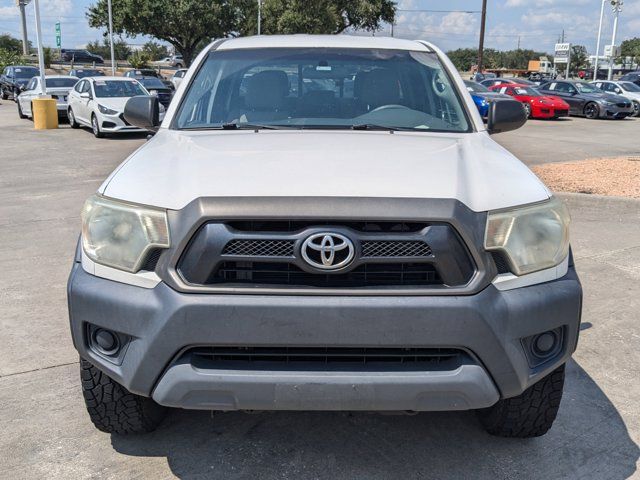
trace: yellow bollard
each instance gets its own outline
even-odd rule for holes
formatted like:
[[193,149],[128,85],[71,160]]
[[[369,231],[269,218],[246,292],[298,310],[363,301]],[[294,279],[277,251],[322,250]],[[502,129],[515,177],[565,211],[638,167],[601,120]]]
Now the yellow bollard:
[[55,99],[47,98],[35,98],[32,102],[34,129],[58,129],[58,121],[57,102]]

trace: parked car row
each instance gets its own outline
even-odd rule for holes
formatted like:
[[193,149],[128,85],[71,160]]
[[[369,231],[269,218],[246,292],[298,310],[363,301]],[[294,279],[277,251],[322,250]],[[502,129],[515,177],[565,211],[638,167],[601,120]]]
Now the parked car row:
[[518,78],[487,78],[478,83],[467,81],[465,83],[482,117],[486,118],[491,102],[506,98],[514,98],[522,103],[528,118],[553,119],[568,116],[581,116],[591,119],[599,118],[618,119],[640,115],[640,85],[628,80],[610,81],[599,80],[591,82],[572,80],[550,80],[538,86],[527,80]]
[[[101,138],[108,134],[114,134],[122,132],[142,132],[146,130],[130,125],[125,119],[123,113],[127,101],[134,96],[157,96],[159,101],[159,118],[162,119],[172,98],[172,91],[159,78],[143,76],[137,79],[137,71],[122,77],[111,77],[92,69],[75,69],[71,71],[74,75],[49,75],[45,76],[46,88],[42,86],[40,77],[36,68],[29,73],[36,74],[28,79],[25,88],[19,87],[19,93],[14,96],[20,118],[33,118],[33,100],[47,94],[57,101],[58,118],[66,118],[72,128],[89,127],[97,138]],[[23,73],[23,67],[9,67],[14,75]]]

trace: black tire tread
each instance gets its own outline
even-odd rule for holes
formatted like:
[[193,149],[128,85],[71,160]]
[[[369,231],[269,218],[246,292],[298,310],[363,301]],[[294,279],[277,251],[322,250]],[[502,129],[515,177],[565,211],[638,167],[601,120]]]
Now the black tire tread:
[[564,364],[530,387],[520,395],[515,397],[501,400],[493,406],[477,412],[480,420],[487,432],[493,435],[506,437],[525,438],[537,437],[546,434],[551,427],[557,415],[563,392],[565,372]]
[[133,394],[99,370],[86,360],[80,358],[80,371],[82,390],[87,410],[91,420],[97,429],[107,433],[126,434],[145,433],[153,431],[163,419],[166,409],[148,398]]

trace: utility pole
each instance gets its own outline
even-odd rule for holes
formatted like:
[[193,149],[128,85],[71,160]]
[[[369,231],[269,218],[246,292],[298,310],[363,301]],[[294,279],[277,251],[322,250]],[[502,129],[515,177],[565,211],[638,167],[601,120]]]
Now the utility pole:
[[22,31],[23,55],[28,55],[29,53],[27,29],[25,6],[28,4],[30,0],[17,0],[18,5],[20,10]]
[[257,34],[260,35],[261,35],[261,14],[262,0],[257,0],[258,2],[258,8],[257,27]]
[[520,50],[520,46],[521,36],[519,35],[518,34],[517,50]]
[[597,80],[598,65],[599,61],[599,56],[601,40],[602,27],[604,15],[605,7],[607,0],[602,0],[599,25],[597,41],[596,53],[595,57],[594,66],[594,70],[593,81]]
[[622,9],[623,4],[623,0],[611,0],[612,9],[614,14],[614,18],[613,31],[611,45],[611,54],[609,58],[608,80],[612,80],[613,68],[614,57],[615,45],[618,23],[619,14]]
[[111,0],[108,0],[108,12],[109,30],[110,48],[111,62],[112,66],[111,68],[112,72],[112,76],[116,76],[116,61],[114,53],[113,29],[112,8],[112,4]]
[[478,73],[482,73],[483,65],[483,56],[484,42],[485,32],[486,16],[487,0],[483,0],[482,7],[481,20],[480,33],[478,55],[478,64],[477,68]]

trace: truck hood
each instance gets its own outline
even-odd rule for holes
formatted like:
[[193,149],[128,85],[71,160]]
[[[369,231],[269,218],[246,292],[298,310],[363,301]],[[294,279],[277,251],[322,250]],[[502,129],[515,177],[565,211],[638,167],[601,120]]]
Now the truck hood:
[[359,197],[456,199],[475,211],[485,211],[541,201],[550,197],[549,191],[531,171],[511,154],[492,140],[485,132],[459,134],[365,131],[251,131],[181,131],[161,129],[154,138],[138,149],[104,182],[99,191],[106,196],[130,202],[172,209],[180,209],[198,197]]

